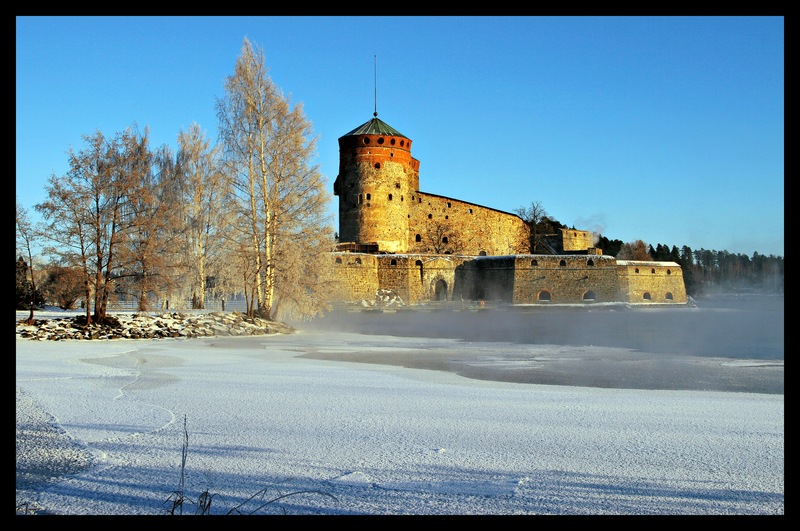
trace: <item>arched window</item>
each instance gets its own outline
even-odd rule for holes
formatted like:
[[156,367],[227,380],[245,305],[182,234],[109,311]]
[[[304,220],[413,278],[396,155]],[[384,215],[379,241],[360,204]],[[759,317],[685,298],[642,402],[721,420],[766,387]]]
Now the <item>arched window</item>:
[[548,291],[544,290],[538,293],[538,300],[541,301],[551,301],[551,293]]
[[656,272],[656,271],[653,267],[651,270],[651,274],[655,274]]
[[360,265],[362,263],[361,258],[357,257],[355,260],[355,263]]
[[420,234],[416,234],[415,237],[415,241],[417,242],[421,242],[421,236]]
[[643,297],[644,300],[651,300],[651,294],[648,292],[644,292]]
[[391,194],[392,193],[388,194],[388,199],[390,202],[393,198],[393,195]]
[[538,260],[534,259],[532,260],[530,265],[535,267],[538,266]]
[[596,297],[595,292],[591,290],[588,290],[583,296],[583,300],[586,301],[594,301]]
[[635,268],[635,273],[637,274],[639,273],[639,269],[637,268]]
[[335,262],[337,264],[341,264],[342,262],[342,261],[341,257],[336,257]]
[[479,252],[479,256],[487,256],[487,255],[486,251],[482,250]]
[[666,275],[671,275],[671,270],[669,269],[666,270]]
[[673,300],[673,296],[671,292],[667,292],[665,295],[665,299],[668,300]]
[[375,169],[380,169],[381,166],[380,163],[375,163],[374,165]]
[[594,263],[592,259],[589,259],[587,262],[587,266],[591,267],[594,266]]
[[392,266],[396,266],[397,264],[397,263],[396,259],[391,259],[390,264]]
[[560,260],[559,265],[560,267],[564,267],[566,266],[566,262],[563,258],[562,260]]
[[445,235],[442,239],[442,243],[447,244],[448,242],[448,237],[446,236]]

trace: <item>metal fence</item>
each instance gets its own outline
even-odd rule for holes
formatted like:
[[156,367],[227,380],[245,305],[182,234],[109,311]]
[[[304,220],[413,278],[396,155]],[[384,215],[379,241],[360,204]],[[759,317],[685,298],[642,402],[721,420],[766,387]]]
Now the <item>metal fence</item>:
[[[208,300],[204,302],[205,309],[201,310],[196,310],[192,308],[192,300],[177,300],[158,299],[160,300],[149,301],[149,311],[153,312],[164,311],[194,311],[217,312],[223,311],[228,312],[238,312],[242,313],[246,312],[246,301],[242,299],[238,299],[227,301],[222,299]],[[139,308],[139,301],[135,300],[129,300],[125,301],[109,301],[107,311],[130,312],[136,312]]]

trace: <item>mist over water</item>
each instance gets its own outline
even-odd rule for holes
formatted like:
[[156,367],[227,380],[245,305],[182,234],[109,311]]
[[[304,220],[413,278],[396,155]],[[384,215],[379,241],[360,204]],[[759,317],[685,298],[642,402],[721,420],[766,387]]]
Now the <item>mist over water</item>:
[[501,306],[482,309],[457,307],[370,310],[356,311],[336,311],[303,326],[316,329],[345,331],[371,335],[458,339],[471,342],[510,342],[515,343],[614,347],[654,353],[668,353],[689,356],[768,360],[784,360],[784,295],[752,295],[740,296],[717,295],[695,300],[691,306],[636,306],[623,304],[572,306]]
[[304,357],[445,371],[476,379],[519,383],[636,389],[700,390],[776,394],[784,394],[784,296],[715,296],[697,300],[688,305],[633,305],[621,303],[581,305],[548,305],[479,307],[454,305],[385,309],[339,310],[302,326],[309,330],[352,333],[364,338],[375,337],[371,345],[355,339],[346,349],[324,352],[310,352]]

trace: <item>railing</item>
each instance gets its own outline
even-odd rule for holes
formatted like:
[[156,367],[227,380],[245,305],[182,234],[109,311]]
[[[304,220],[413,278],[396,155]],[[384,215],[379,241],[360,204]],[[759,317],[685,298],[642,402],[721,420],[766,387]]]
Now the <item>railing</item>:
[[[194,311],[217,312],[221,311],[230,312],[238,312],[242,313],[246,312],[246,301],[242,300],[236,300],[226,301],[221,299],[209,300],[205,301],[203,310],[192,309],[192,299],[184,301],[166,300],[158,300],[149,301],[148,307],[150,312],[169,311]],[[139,301],[135,300],[129,300],[127,301],[110,301],[108,304],[108,311],[113,312],[135,312],[139,310]]]

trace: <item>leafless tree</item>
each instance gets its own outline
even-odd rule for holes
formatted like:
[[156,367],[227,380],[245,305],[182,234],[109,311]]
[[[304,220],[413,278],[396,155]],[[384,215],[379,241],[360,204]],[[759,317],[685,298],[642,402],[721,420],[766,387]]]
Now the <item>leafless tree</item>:
[[105,139],[101,133],[97,132],[93,136],[85,135],[83,138],[87,146],[83,151],[76,153],[70,147],[69,154],[70,171],[63,176],[51,175],[45,188],[48,194],[48,200],[34,206],[42,215],[47,225],[47,236],[52,245],[46,250],[60,257],[62,262],[79,267],[84,276],[83,280],[87,322],[91,322],[92,294],[92,276],[90,267],[93,252],[92,245],[99,235],[93,235],[89,227],[92,219],[92,196],[96,196],[95,219],[102,219],[103,205],[101,190]]
[[209,274],[218,265],[221,241],[221,229],[225,220],[225,214],[223,210],[224,188],[224,176],[219,158],[219,148],[211,144],[198,124],[192,123],[187,130],[179,132],[178,141],[179,146],[176,165],[176,175],[179,192],[173,207],[180,215],[180,223],[183,228],[181,235],[181,247],[183,251],[194,308],[205,308],[206,285]]
[[69,171],[63,176],[52,175],[45,188],[48,195],[47,200],[35,206],[47,222],[47,236],[55,245],[49,249],[62,258],[61,263],[79,266],[84,274],[87,322],[105,320],[109,298],[114,288],[116,277],[125,271],[131,257],[124,250],[125,238],[129,237],[132,220],[136,219],[129,200],[132,193],[135,173],[146,153],[142,150],[143,140],[130,128],[109,141],[99,131],[92,135],[84,135],[85,148],[79,152],[69,149]]
[[180,232],[180,220],[175,213],[176,195],[173,184],[174,168],[169,147],[162,146],[154,152],[149,148],[149,133],[147,128],[142,136],[131,130],[120,137],[118,165],[117,171],[125,175],[126,195],[122,228],[126,234],[117,254],[117,265],[114,272],[115,288],[136,298],[139,311],[148,311],[152,305],[148,295],[161,296],[170,289],[174,280],[170,273],[175,262],[177,236]]
[[34,275],[34,267],[32,247],[37,239],[39,233],[36,227],[30,221],[27,211],[17,201],[16,206],[16,254],[25,253],[27,256],[29,265],[31,289],[30,311],[28,319],[26,320],[27,324],[33,324],[34,318],[34,311],[36,295],[36,285]]
[[514,212],[528,224],[530,231],[530,235],[529,239],[530,245],[530,252],[534,254],[544,249],[541,249],[543,237],[547,234],[552,231],[548,213],[539,201],[532,202],[528,207],[523,207],[517,208]]
[[183,179],[172,151],[167,145],[162,145],[153,152],[153,167],[147,190],[143,191],[142,213],[151,213],[148,217],[137,222],[138,231],[149,240],[142,258],[139,292],[140,310],[146,310],[150,305],[147,301],[149,292],[165,301],[174,298],[184,299],[188,296],[184,285],[191,269],[191,260],[184,254],[184,245],[186,230],[185,219],[181,208],[183,197],[182,193]]
[[637,240],[631,243],[623,243],[615,258],[623,260],[650,261],[653,259],[648,252],[648,245],[641,240]]
[[229,239],[225,251],[224,258],[221,262],[222,267],[219,268],[219,275],[225,286],[237,287],[229,291],[245,294],[246,314],[253,316],[257,308],[255,297],[257,272],[256,267],[257,260],[256,251],[247,240],[237,241]]
[[54,301],[58,307],[65,310],[73,308],[84,292],[84,279],[83,272],[76,268],[72,267],[67,267],[56,264],[52,264],[45,267],[46,273],[46,279],[42,288],[43,294],[47,300]]
[[456,227],[448,220],[433,219],[426,222],[426,226],[424,240],[427,247],[427,252],[435,254],[451,254],[460,252],[461,248],[460,237],[460,233]]
[[[325,306],[324,292],[316,283],[321,278],[310,268],[325,261],[314,258],[322,250],[329,250],[333,244],[332,228],[324,213],[329,200],[324,179],[317,166],[309,164],[315,155],[316,139],[312,137],[312,128],[300,105],[293,106],[269,77],[262,49],[252,46],[246,38],[232,74],[225,81],[225,97],[217,100],[217,113],[226,169],[239,211],[239,219],[246,220],[246,232],[241,233],[253,250],[256,309],[252,312],[269,319],[275,318],[279,299],[303,315]],[[306,259],[297,259],[297,253],[301,253]]]

